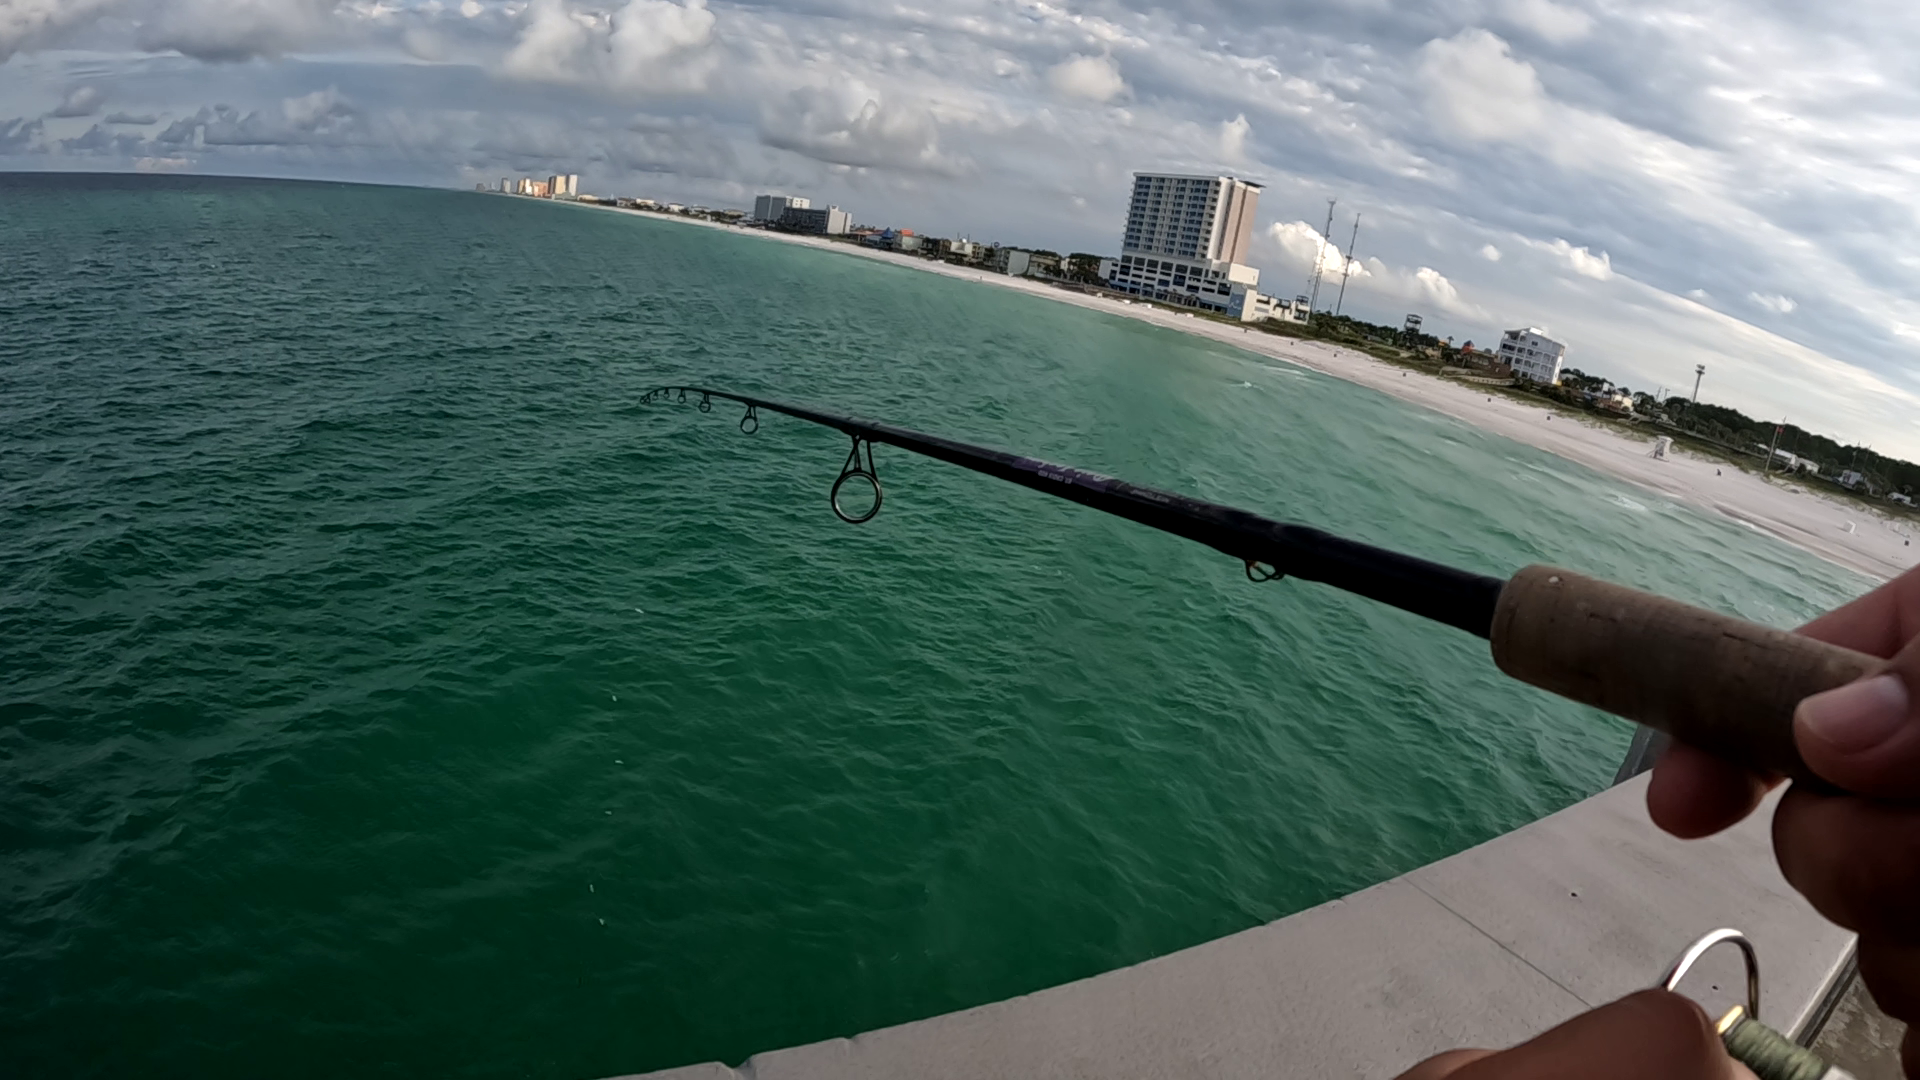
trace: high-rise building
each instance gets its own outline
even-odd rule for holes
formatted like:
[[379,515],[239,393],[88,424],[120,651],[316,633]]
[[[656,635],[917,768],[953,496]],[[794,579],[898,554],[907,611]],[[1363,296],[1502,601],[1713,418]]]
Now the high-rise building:
[[529,196],[533,194],[533,181],[528,177],[522,177],[518,180],[517,189],[517,194]]
[[566,194],[575,197],[579,196],[578,174],[569,174],[566,178]]
[[850,215],[834,206],[819,209],[789,206],[774,224],[791,231],[821,235],[846,235],[851,226]]
[[503,177],[499,183],[499,191],[502,193],[512,193],[514,189],[511,178]]
[[1243,293],[1257,289],[1260,271],[1243,263],[1250,249],[1261,185],[1231,177],[1136,173],[1120,258],[1108,282],[1115,289],[1161,301],[1227,312],[1237,289]]
[[1191,176],[1136,173],[1122,252],[1232,263],[1243,262],[1249,249],[1261,186],[1226,176]]
[[764,194],[756,197],[752,220],[767,223],[778,223],[787,209],[809,209],[811,205],[809,198]]

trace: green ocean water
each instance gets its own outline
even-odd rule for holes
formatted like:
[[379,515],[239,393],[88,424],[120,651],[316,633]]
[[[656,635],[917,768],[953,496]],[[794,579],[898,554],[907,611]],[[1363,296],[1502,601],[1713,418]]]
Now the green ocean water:
[[847,447],[838,434],[778,417],[743,437],[734,411],[637,404],[649,386],[690,380],[859,413],[1195,494],[1492,574],[1545,559],[1783,626],[1862,591],[1863,580],[1753,532],[1351,385],[1181,335],[980,285],[658,220],[465,193],[218,179],[0,176],[0,1051],[15,1076],[596,1076],[748,1054],[969,1006],[1110,969],[1282,916],[1479,842],[1603,787],[1626,745],[1626,729],[1502,678],[1467,636],[1308,583],[1253,584],[1216,553],[981,477],[880,448],[887,508],[861,529],[834,520],[825,497]]

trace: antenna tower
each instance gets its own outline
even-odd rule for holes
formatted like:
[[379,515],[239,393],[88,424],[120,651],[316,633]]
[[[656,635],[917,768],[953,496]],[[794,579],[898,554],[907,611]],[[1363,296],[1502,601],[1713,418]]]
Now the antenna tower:
[[[1323,275],[1324,261],[1324,247],[1316,251],[1313,273],[1310,281],[1309,314],[1317,310],[1317,298]],[[1329,208],[1327,224],[1322,236],[1325,243],[1332,247],[1331,228],[1337,199],[1328,199]]]
[[1361,215],[1356,214],[1352,235],[1343,263],[1341,283],[1334,310],[1335,317],[1340,314],[1352,261],[1354,249],[1356,248]]

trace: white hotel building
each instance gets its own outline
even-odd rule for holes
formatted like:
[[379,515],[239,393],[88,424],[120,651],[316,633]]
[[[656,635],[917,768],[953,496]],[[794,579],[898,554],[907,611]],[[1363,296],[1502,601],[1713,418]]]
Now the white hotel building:
[[1242,263],[1251,242],[1261,186],[1231,177],[1136,173],[1121,256],[1108,283],[1113,289],[1153,300],[1226,312],[1236,291],[1250,293],[1258,286],[1259,270]]
[[1504,331],[1497,354],[1501,362],[1510,366],[1519,378],[1550,385],[1558,382],[1566,350],[1565,345],[1547,337],[1537,327]]

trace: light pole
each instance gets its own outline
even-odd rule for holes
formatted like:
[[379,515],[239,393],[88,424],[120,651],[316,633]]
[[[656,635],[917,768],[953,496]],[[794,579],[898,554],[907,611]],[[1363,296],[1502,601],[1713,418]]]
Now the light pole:
[[1696,364],[1696,384],[1693,392],[1692,403],[1697,405],[1700,384],[1706,370],[1705,364]]

